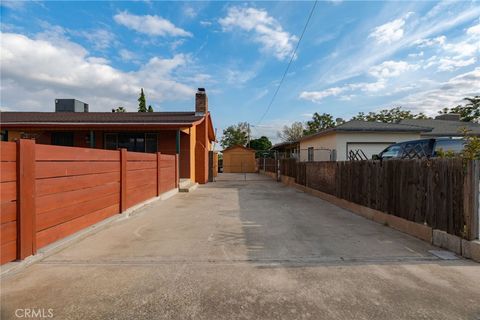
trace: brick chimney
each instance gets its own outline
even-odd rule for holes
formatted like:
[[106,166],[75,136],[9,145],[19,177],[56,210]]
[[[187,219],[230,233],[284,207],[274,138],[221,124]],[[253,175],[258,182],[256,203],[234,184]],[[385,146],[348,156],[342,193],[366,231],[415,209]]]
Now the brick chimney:
[[205,88],[198,88],[198,89],[195,96],[195,113],[198,115],[205,115],[208,111],[208,98],[205,91]]

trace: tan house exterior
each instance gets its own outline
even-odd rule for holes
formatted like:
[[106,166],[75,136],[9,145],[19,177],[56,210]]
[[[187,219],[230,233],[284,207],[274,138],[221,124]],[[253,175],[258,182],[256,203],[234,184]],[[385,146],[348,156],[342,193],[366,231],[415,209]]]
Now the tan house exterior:
[[252,173],[256,172],[255,150],[238,145],[239,146],[233,146],[223,150],[223,173]]
[[300,148],[299,161],[342,161],[349,160],[350,151],[355,152],[359,149],[370,160],[374,154],[378,154],[390,145],[399,142],[420,139],[421,133],[430,129],[412,125],[381,123],[377,122],[355,121],[347,122],[334,128],[328,129],[312,135],[304,137],[299,140]]

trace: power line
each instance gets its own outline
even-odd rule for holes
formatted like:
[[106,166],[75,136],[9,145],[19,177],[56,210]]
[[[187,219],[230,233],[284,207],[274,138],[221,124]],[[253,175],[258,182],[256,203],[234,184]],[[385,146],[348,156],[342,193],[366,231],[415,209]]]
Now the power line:
[[307,20],[300,37],[295,48],[293,52],[290,60],[281,79],[271,100],[266,110],[263,114],[260,119],[257,123],[257,125],[260,124],[269,111],[275,99],[284,80],[287,74],[298,49],[312,16],[313,16],[314,11],[317,4],[318,0],[315,0]]

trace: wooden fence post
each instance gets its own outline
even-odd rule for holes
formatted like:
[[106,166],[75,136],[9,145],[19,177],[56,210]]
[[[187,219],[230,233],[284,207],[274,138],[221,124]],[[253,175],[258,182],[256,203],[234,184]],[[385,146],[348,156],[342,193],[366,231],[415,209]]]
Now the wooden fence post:
[[157,192],[157,196],[159,196],[161,192],[161,174],[160,176],[161,170],[161,165],[160,167],[161,161],[161,153],[159,152],[157,152]]
[[20,139],[17,143],[17,230],[17,259],[23,259],[31,255],[36,253],[36,225],[35,221],[36,217],[35,204],[35,140]]
[[178,188],[179,186],[179,153],[175,154],[175,188]]
[[123,148],[119,150],[120,154],[120,213],[123,213],[127,208],[127,201],[126,203],[127,197],[127,150]]
[[480,169],[480,161],[476,160],[472,160],[467,162],[467,166],[464,178],[464,185],[463,189],[464,195],[464,220],[467,227],[466,234],[468,240],[474,240],[479,238],[479,191]]

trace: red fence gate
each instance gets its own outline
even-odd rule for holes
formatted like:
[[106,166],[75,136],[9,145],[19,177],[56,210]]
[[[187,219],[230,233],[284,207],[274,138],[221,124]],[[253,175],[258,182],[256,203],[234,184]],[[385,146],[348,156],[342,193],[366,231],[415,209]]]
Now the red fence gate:
[[17,142],[1,142],[0,208],[1,224],[1,264],[17,259],[22,259],[35,253],[38,249],[109,217],[146,200],[178,187],[178,155],[171,155],[128,152],[124,149],[117,151],[35,144],[34,140],[21,140]]

